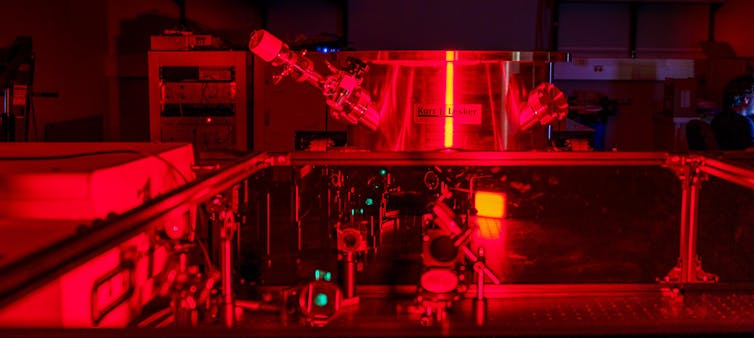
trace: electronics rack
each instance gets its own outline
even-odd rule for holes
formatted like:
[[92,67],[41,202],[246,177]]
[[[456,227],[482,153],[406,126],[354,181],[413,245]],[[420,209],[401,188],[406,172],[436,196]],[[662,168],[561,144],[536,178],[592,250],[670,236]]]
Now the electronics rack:
[[154,142],[192,142],[201,159],[248,151],[252,138],[248,135],[251,121],[248,116],[248,75],[249,53],[242,51],[149,51],[150,140]]

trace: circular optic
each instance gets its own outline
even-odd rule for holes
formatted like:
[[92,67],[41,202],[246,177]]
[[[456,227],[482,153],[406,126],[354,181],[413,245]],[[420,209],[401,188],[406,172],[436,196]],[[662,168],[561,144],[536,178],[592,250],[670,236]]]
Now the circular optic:
[[168,224],[170,225],[165,225],[164,228],[165,235],[169,238],[174,240],[182,238],[186,234],[186,230],[184,226],[184,224]]
[[442,269],[432,269],[421,275],[420,284],[425,290],[436,293],[446,293],[455,290],[459,283],[458,276],[450,270]]
[[374,204],[374,200],[372,198],[368,198],[365,200],[365,204],[368,206],[372,206]]
[[441,237],[434,238],[430,244],[429,250],[432,257],[436,260],[440,262],[446,263],[455,260],[458,255],[458,248],[453,244],[453,240],[448,236],[439,236]]
[[440,184],[440,179],[438,175],[433,171],[427,171],[424,176],[423,180],[426,187],[430,190],[434,190],[438,188]]
[[355,235],[351,234],[348,234],[343,237],[343,241],[344,245],[348,248],[355,248],[358,243],[358,239]]

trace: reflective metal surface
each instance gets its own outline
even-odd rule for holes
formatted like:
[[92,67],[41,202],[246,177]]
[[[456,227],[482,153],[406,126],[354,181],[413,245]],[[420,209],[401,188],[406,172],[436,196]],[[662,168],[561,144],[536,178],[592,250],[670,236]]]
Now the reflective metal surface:
[[[398,63],[408,65],[412,64],[431,65],[434,60],[434,65],[443,65],[446,60],[446,51],[438,50],[382,50],[378,51],[340,52],[339,55],[358,57],[373,64],[396,64]],[[568,54],[560,52],[532,51],[492,51],[470,50],[460,50],[458,51],[453,51],[457,56],[457,61],[470,62],[477,62],[488,61],[499,62],[503,61],[522,62],[559,62],[568,60]]]
[[[636,162],[605,167],[559,165],[553,159],[548,166],[534,166],[512,161],[517,166],[475,167],[463,175],[476,177],[475,190],[506,193],[506,217],[479,219],[472,234],[472,252],[484,247],[487,265],[505,284],[558,283],[653,283],[668,272],[678,258],[681,196],[678,180],[670,170],[649,164],[640,165]],[[392,211],[389,221],[381,224],[379,246],[364,263],[364,270],[357,273],[357,294],[363,285],[398,285],[419,283],[422,273],[422,232],[423,216],[436,191],[426,187],[422,179],[428,169],[424,165],[399,167],[386,164],[383,158],[375,157],[371,166],[346,167],[354,162],[305,161],[315,166],[338,167],[350,181],[378,182],[381,168],[385,168],[393,183],[401,187],[390,194],[385,208]],[[273,215],[271,265],[267,265],[264,249],[265,232],[252,228],[241,236],[246,259],[250,271],[257,271],[260,285],[287,285],[307,276],[317,266],[333,269],[336,259],[328,240],[332,224],[322,200],[312,196],[327,196],[321,189],[332,180],[321,171],[313,168],[301,185],[300,221],[303,241],[298,252],[295,241],[297,228],[289,219],[289,209],[294,206],[288,199],[292,188],[281,182],[271,187]],[[464,167],[442,167],[441,182],[464,172]],[[373,196],[369,187],[357,185],[350,196]],[[367,204],[354,202],[354,208],[364,208],[365,215],[371,212]],[[422,153],[390,153],[397,155],[418,155]],[[708,271],[717,272],[716,266],[708,265]],[[263,206],[262,200],[252,204]],[[377,228],[379,216],[374,216]]]
[[[677,297],[661,291],[637,288],[621,290],[621,286],[591,284],[576,288],[562,288],[555,294],[552,287],[543,292],[532,286],[521,292],[526,296],[510,295],[519,291],[508,285],[501,287],[502,299],[491,299],[488,304],[488,321],[484,327],[474,326],[472,301],[461,301],[452,311],[447,325],[433,328],[421,327],[416,321],[418,314],[411,313],[410,303],[384,299],[391,292],[375,293],[374,297],[363,297],[359,307],[347,309],[327,327],[316,332],[325,336],[433,336],[520,336],[525,335],[548,336],[619,335],[643,335],[726,334],[750,332],[754,329],[753,315],[754,297],[751,292],[696,292]],[[252,334],[267,335],[306,335],[312,333],[290,325],[281,325],[275,316],[255,313],[245,316],[239,325]]]
[[[751,263],[752,257],[752,170],[720,158],[660,153],[446,152],[382,152],[261,154],[241,161],[157,198],[143,206],[99,224],[61,244],[0,268],[0,307],[38,287],[46,279],[77,268],[77,264],[144,229],[166,213],[194,206],[239,183],[249,186],[248,196],[238,208],[247,220],[240,228],[235,280],[239,280],[236,304],[247,304],[245,313],[235,312],[235,327],[254,334],[298,336],[313,332],[324,335],[396,335],[605,334],[732,333],[754,331]],[[435,216],[436,194],[453,194],[446,205],[462,217],[471,206],[463,196],[484,191],[504,193],[505,217],[476,223],[471,241],[484,249],[487,266],[502,278],[502,285],[485,284],[486,324],[478,324],[472,270],[456,281],[467,286],[442,322],[433,326],[422,326],[423,305],[415,297],[424,266],[422,241],[429,209]],[[381,233],[365,239],[370,249],[357,254],[355,293],[362,300],[357,306],[343,306],[324,328],[310,328],[311,323],[291,315],[286,291],[309,279],[316,268],[333,272],[334,282],[341,276],[332,222],[340,207],[349,208],[355,225],[368,218]],[[655,283],[673,266],[684,246],[683,232],[697,226],[698,256],[704,260],[705,270],[720,275],[720,284],[702,284],[688,277],[685,283]],[[445,192],[426,177],[430,172],[450,188]],[[324,204],[347,192],[349,203]],[[697,203],[681,202],[690,189]],[[161,319],[154,326],[186,325]],[[223,317],[205,327],[220,328]],[[89,300],[82,296],[81,306],[91,308]],[[692,248],[682,257],[698,257]],[[375,203],[384,192],[388,200]]]
[[530,92],[539,85],[548,81],[550,72],[550,62],[567,60],[565,53],[535,52],[465,51],[365,51],[337,53],[335,62],[343,64],[348,57],[357,57],[369,65],[369,70],[365,73],[362,87],[368,91],[380,114],[380,126],[376,132],[354,129],[350,141],[355,146],[366,149],[384,151],[429,151],[444,149],[487,151],[540,149],[547,145],[544,126],[523,132],[520,127],[521,114],[526,108]]

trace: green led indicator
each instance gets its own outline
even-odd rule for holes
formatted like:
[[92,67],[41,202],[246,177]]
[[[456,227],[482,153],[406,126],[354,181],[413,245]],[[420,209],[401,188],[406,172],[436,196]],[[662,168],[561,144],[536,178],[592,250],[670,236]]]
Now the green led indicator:
[[381,169],[379,172],[380,175],[385,176],[387,174],[387,170],[385,169]]
[[327,305],[328,303],[328,297],[326,294],[322,293],[318,293],[314,298],[314,303],[316,306],[323,307]]
[[352,209],[351,211],[351,215],[354,216],[355,214],[355,209]]
[[372,198],[368,198],[365,200],[365,204],[368,206],[372,206],[374,204],[374,200]]
[[364,209],[362,208],[360,208],[360,214],[363,215],[364,213]]
[[329,282],[330,281],[331,281],[332,274],[330,272],[326,272],[324,276],[324,280]]
[[315,275],[315,280],[320,280],[321,276],[321,271],[318,269],[316,269],[314,273]]

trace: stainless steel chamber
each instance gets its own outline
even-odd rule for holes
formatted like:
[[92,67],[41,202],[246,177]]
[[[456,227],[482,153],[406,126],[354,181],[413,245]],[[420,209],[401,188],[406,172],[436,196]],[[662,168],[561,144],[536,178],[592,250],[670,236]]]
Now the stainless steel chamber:
[[568,57],[566,53],[552,52],[478,51],[362,51],[334,53],[335,62],[344,63],[351,56],[367,62],[369,69],[363,76],[362,87],[368,91],[380,115],[379,128],[375,131],[352,127],[350,143],[359,148],[381,151],[428,151],[446,149],[485,151],[526,150],[543,148],[547,145],[544,127],[539,126],[525,130],[521,126],[534,89],[549,82],[553,62],[566,61]]

